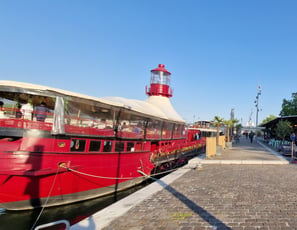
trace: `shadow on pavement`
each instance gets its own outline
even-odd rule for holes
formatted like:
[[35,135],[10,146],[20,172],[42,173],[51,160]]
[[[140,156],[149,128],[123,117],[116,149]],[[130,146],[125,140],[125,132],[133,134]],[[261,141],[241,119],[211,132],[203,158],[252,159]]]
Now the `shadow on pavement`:
[[226,225],[221,221],[214,216],[185,196],[181,193],[179,192],[169,185],[165,183],[161,180],[156,180],[156,182],[182,202],[189,208],[197,214],[212,226],[213,229],[227,230],[231,230],[231,228]]

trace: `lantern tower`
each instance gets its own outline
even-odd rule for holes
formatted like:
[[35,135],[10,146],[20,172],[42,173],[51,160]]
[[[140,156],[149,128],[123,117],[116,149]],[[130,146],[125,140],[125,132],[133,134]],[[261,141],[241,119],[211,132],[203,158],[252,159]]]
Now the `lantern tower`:
[[149,96],[161,96],[169,98],[172,97],[173,93],[173,91],[170,87],[170,79],[171,73],[165,69],[165,65],[163,64],[159,64],[158,67],[152,70],[151,71],[150,87],[148,88],[146,85],[146,94]]

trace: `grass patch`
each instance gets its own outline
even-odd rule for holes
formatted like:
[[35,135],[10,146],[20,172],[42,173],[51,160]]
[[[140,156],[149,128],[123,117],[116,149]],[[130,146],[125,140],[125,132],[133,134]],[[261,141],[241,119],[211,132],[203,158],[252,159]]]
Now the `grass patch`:
[[171,218],[178,221],[183,220],[188,217],[192,217],[194,215],[191,213],[173,213],[171,216],[173,217]]

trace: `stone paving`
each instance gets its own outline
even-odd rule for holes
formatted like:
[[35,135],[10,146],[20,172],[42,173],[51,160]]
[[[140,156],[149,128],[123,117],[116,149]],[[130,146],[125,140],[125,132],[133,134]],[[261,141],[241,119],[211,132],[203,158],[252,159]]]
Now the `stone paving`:
[[252,144],[248,139],[242,137],[239,143],[233,143],[232,148],[224,150],[222,155],[213,157],[203,162],[207,164],[213,163],[217,163],[219,161],[225,161],[223,162],[233,161],[233,163],[237,163],[268,164],[289,164],[286,158],[282,156],[277,152],[272,149],[259,140],[257,143],[255,140]]
[[286,229],[297,229],[297,198],[296,194],[297,182],[296,165],[266,165],[262,166],[252,165],[206,165],[200,170],[192,170],[160,191],[133,208],[124,215],[111,222],[104,230],[119,229],[131,229],[135,230],[158,229],[178,229],[182,230],[193,229]]
[[[285,230],[297,229],[297,165],[293,164],[208,164],[204,162],[201,166],[191,169],[168,185],[162,179],[157,181],[163,188],[134,206],[122,215],[112,221],[102,229],[107,230],[165,230],[197,230],[212,229],[223,230],[227,229],[242,230],[258,229]],[[263,146],[256,143],[249,143],[244,139],[230,150],[224,150],[221,156],[213,157],[218,159],[223,160],[237,159],[251,161],[255,160],[282,161],[284,160],[266,150]]]

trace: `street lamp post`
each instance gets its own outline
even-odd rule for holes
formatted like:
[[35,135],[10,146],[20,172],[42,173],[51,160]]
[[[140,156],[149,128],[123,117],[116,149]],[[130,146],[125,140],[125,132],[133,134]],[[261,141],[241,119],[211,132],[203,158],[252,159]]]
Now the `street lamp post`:
[[259,106],[259,97],[261,94],[261,86],[258,87],[257,97],[256,95],[256,100],[254,101],[256,109],[256,137],[257,139],[258,124],[258,120]]

